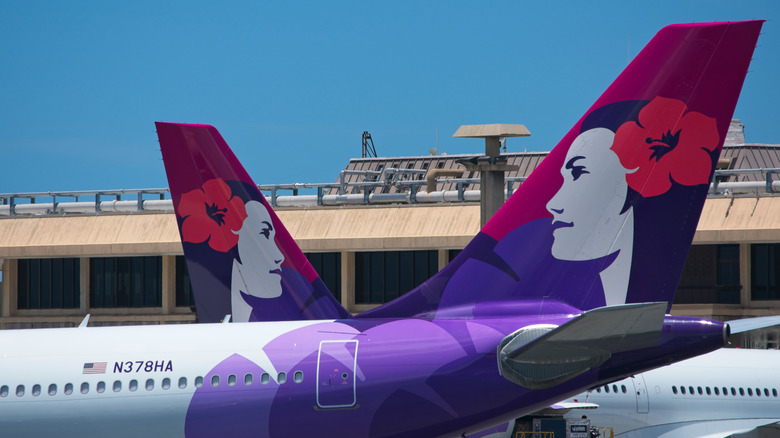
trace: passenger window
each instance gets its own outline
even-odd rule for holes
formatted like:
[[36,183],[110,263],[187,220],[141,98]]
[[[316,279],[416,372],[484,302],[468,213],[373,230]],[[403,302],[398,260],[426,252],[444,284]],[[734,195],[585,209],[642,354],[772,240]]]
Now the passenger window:
[[744,396],[745,394],[744,388],[739,388],[739,392],[740,396]]
[[118,392],[121,391],[121,382],[117,380],[113,384],[113,390],[114,392]]
[[[57,391],[57,385],[55,384],[50,384],[48,388],[48,395],[52,396],[56,395]],[[2,396],[1,392],[0,395],[1,396]]]
[[145,386],[146,391],[150,391],[154,389],[154,380],[152,379],[147,379]]
[[683,386],[681,386],[680,389],[682,394],[685,395],[686,393],[686,388]]
[[732,396],[736,396],[736,391],[734,387],[731,387],[731,392]]
[[181,377],[178,382],[178,387],[181,389],[185,389],[187,386],[187,381],[186,377]]
[[627,393],[627,389],[625,385],[621,385],[621,389],[622,393],[626,394]]
[[163,390],[167,390],[170,389],[171,385],[171,381],[170,378],[164,378],[162,382],[162,388]]
[[81,385],[80,390],[81,394],[87,394],[89,391],[89,385],[87,382],[83,382]]
[[219,386],[220,382],[220,378],[219,375],[213,375],[211,378],[211,385],[212,387],[216,387]]
[[7,385],[2,385],[4,386],[0,387],[0,397],[7,397],[9,392],[9,389]]
[[25,388],[24,385],[18,385],[16,389],[16,396],[19,397],[23,396],[25,392]]
[[596,389],[597,393],[601,393],[601,387],[597,387]]
[[767,397],[769,397],[769,392],[768,388],[764,388],[764,395]]
[[689,393],[690,395],[694,395],[695,394],[694,392],[694,388],[691,386],[689,386],[688,389],[689,389]]
[[707,395],[711,395],[711,391],[710,387],[706,386],[708,387],[705,387],[705,391]]
[[203,378],[202,376],[198,376],[195,380],[195,384],[196,388],[199,388],[203,386]]
[[699,395],[703,395],[703,392],[702,387],[698,386],[700,387],[697,387],[697,390]]
[[613,392],[617,394],[618,392],[617,385],[613,384],[612,389],[613,387]]
[[244,384],[247,385],[251,385],[253,382],[253,375],[250,373],[249,373],[244,376]]
[[748,395],[752,397],[753,395],[753,393],[752,388],[747,388]]
[[32,391],[32,395],[35,396],[39,396],[41,392],[41,387],[39,384],[35,384],[33,387]]
[[105,388],[106,386],[105,382],[101,381],[97,384],[96,390],[98,393],[102,393],[105,392]]
[[673,386],[672,389],[673,394],[677,394],[678,392],[677,387],[675,386]]
[[231,373],[228,377],[228,385],[230,386],[234,386],[236,383],[237,379],[236,375],[232,374]]
[[777,389],[773,388],[772,391],[773,398],[774,397],[778,397],[778,394]]
[[263,373],[261,376],[261,383],[264,384],[268,384],[270,381],[270,377],[268,373]]
[[286,373],[282,372],[281,371],[278,375],[278,382],[280,385],[286,383],[286,379],[287,377]]
[[136,391],[138,388],[138,384],[137,380],[134,379],[129,382],[129,387],[127,388],[131,391]]
[[71,395],[73,392],[73,384],[69,383],[68,382],[65,386],[64,391],[65,395]]
[[715,396],[720,395],[719,392],[719,388],[717,387],[712,388],[714,389],[714,394],[717,395]]
[[605,388],[605,393],[610,393],[610,390],[609,385],[605,385],[604,390]]
[[[301,383],[303,380],[303,372],[299,370],[294,373],[294,382],[297,383]],[[624,387],[623,387],[624,389],[626,388]]]
[[760,388],[756,388],[755,390],[756,392],[756,396],[760,396],[759,397],[761,396],[761,392]]

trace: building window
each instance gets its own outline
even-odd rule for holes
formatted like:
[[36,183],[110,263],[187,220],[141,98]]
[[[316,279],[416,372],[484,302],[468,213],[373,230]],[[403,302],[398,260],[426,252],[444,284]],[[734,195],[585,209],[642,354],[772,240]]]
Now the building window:
[[162,258],[158,256],[150,256],[146,257],[116,257],[96,258],[90,259],[90,306],[97,308],[132,307],[154,307],[161,306],[162,284]]
[[338,302],[341,300],[341,252],[329,252],[327,253],[307,253],[305,254],[314,269],[319,275],[325,285],[334,296]]
[[195,307],[195,303],[185,257],[183,256],[176,256],[176,267],[175,265],[176,273],[176,307],[188,307],[193,308]]
[[776,300],[780,299],[780,284],[777,277],[780,272],[780,244],[775,243],[771,244],[751,244],[751,300]]
[[79,308],[80,284],[80,260],[76,258],[58,258],[54,259],[18,259],[18,309],[52,309]]
[[739,304],[741,288],[739,270],[739,244],[721,244],[719,245],[695,245],[691,247],[675,298],[675,304],[692,304],[696,303],[715,304]]
[[360,252],[355,254],[355,284],[356,304],[380,304],[391,300],[411,290],[429,278],[438,271],[438,251],[433,250],[425,251],[395,251],[373,252]]

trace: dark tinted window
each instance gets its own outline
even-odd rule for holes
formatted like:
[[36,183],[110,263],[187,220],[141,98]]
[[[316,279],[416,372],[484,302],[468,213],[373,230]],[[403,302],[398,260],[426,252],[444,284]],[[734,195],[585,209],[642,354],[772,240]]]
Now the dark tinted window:
[[356,297],[356,303],[363,304],[380,304],[391,300],[411,290],[429,278],[438,271],[438,251],[434,250],[427,251],[391,251],[355,253],[356,277],[355,281]]
[[61,258],[57,259],[18,259],[18,309],[47,309],[78,308],[80,292],[80,260],[76,258]]
[[121,307],[154,307],[161,306],[162,282],[162,258],[158,256],[150,256],[148,257],[118,257],[94,258],[90,260],[90,302],[92,307],[100,308]]

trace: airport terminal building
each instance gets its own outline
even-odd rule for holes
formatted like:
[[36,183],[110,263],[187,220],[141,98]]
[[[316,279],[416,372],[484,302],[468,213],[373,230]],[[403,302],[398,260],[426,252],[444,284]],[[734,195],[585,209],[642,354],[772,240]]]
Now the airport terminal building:
[[[89,313],[91,325],[189,323],[197,321],[172,204],[165,190],[150,190],[12,194],[0,195],[0,268],[3,272],[0,293],[0,329],[75,326]],[[479,172],[463,167],[474,155],[434,155],[417,157],[357,158],[350,161],[335,183],[319,185],[282,185],[260,186],[280,218],[332,292],[350,312],[357,313],[393,299],[416,286],[448,263],[480,229]],[[672,309],[673,314],[709,317],[722,320],[780,314],[780,145],[745,144],[741,123],[735,121],[722,153]],[[542,160],[546,153],[503,153],[512,170],[506,173],[506,190],[510,195]],[[745,347],[780,348],[780,329],[766,329],[738,341]],[[304,189],[318,194],[298,195]]]

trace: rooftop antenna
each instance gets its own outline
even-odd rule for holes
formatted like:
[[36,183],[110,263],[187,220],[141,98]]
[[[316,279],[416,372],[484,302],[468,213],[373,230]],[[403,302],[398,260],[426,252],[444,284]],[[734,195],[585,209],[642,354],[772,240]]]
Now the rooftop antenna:
[[376,158],[377,154],[374,145],[371,135],[368,131],[364,131],[362,135],[362,158],[368,158],[366,157]]

